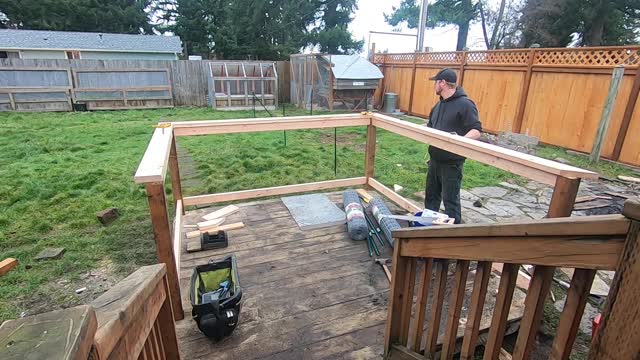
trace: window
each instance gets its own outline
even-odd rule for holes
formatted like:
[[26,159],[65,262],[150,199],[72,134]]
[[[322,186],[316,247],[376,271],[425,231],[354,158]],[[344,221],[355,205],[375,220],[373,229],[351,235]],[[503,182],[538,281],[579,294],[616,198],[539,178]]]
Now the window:
[[0,51],[0,58],[20,58],[20,55],[18,51]]
[[78,51],[66,51],[66,55],[67,59],[78,59],[80,58],[79,53]]

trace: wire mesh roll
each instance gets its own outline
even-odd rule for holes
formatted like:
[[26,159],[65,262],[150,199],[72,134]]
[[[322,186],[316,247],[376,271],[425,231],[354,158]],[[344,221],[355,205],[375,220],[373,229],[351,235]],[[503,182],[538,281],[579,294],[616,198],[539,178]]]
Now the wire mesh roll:
[[393,230],[400,229],[401,227],[398,222],[394,219],[386,217],[381,217],[381,215],[392,215],[389,209],[381,198],[375,196],[370,202],[371,211],[380,226],[380,228],[386,236],[388,242],[393,246],[393,239],[391,233]]
[[352,240],[366,240],[368,233],[368,227],[364,217],[363,208],[359,197],[356,191],[352,190],[347,190],[343,192],[343,202],[347,220],[347,226],[348,232]]

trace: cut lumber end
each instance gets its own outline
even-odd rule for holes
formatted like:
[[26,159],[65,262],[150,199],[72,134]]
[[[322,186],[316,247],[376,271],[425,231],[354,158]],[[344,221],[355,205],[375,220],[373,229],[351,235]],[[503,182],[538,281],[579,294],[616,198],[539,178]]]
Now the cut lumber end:
[[201,244],[200,238],[196,238],[198,239],[191,239],[187,241],[186,249],[187,253],[190,253],[199,251],[202,249]]
[[368,203],[373,197],[364,189],[357,189],[356,191],[363,200]]
[[7,273],[18,265],[18,261],[14,258],[6,258],[0,262],[0,276],[2,276]]
[[202,231],[208,228],[220,225],[225,221],[225,217],[220,217],[222,218],[217,218],[215,219],[202,222],[198,222],[197,225],[198,229]]

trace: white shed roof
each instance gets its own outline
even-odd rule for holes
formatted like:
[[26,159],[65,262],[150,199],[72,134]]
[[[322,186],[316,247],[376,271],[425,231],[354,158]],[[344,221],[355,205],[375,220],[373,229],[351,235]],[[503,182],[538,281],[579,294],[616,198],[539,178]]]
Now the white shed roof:
[[333,64],[332,68],[333,74],[336,79],[379,79],[383,78],[383,75],[379,68],[360,56],[356,55],[323,55],[324,60]]

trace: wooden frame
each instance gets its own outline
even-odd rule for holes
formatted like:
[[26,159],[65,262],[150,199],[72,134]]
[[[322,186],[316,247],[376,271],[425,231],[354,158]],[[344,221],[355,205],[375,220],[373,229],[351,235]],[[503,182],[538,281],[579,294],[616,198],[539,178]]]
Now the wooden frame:
[[[421,142],[435,145],[490,165],[550,184],[556,187],[549,211],[549,216],[566,216],[570,214],[577,191],[577,186],[581,178],[593,179],[598,177],[596,173],[453,135],[424,127],[388,116],[372,113],[244,119],[213,121],[209,120],[165,123],[154,131],[134,177],[135,182],[146,186],[159,261],[167,265],[167,277],[176,319],[183,318],[180,299],[178,275],[182,217],[186,206],[203,205],[343,187],[364,186],[375,189],[402,208],[410,212],[418,212],[421,208],[393,191],[374,178],[375,168],[376,130],[380,128]],[[175,144],[177,137],[237,133],[345,127],[367,126],[367,134],[364,176],[359,177],[213,194],[183,197]],[[171,170],[171,175],[176,218],[172,230],[168,218],[168,209],[164,188],[167,169]]]
[[[278,105],[278,77],[276,63],[272,62],[248,61],[213,61],[208,63],[208,90],[209,104],[213,109],[222,110],[245,110],[253,108],[255,104],[254,96],[250,96],[248,88],[250,83],[255,94],[255,82],[259,80],[261,89],[260,93],[254,95],[260,98],[265,107],[269,110],[275,110]],[[242,70],[241,75],[229,75],[229,70],[228,65],[235,65]],[[259,67],[260,73],[256,75],[252,74],[248,75],[245,66],[247,65],[255,66]],[[236,85],[236,90],[240,92],[240,84],[243,84],[244,92],[236,94],[231,94],[231,84],[232,80]],[[263,65],[271,66],[273,72],[272,76],[265,75],[263,69]],[[224,74],[214,75],[213,66],[221,66]],[[216,85],[219,81],[224,92],[226,87],[226,94],[222,93],[218,94]],[[268,83],[271,87],[271,91],[267,94],[265,88]],[[219,106],[217,101],[224,101],[225,105]],[[242,104],[237,104],[239,99]]]
[[[3,104],[9,104],[11,111],[25,112],[36,111],[72,111],[72,98],[73,86],[71,70],[67,68],[61,68],[57,67],[51,68],[23,67],[0,68],[3,71],[46,71],[44,72],[54,71],[65,72],[67,75],[67,86],[8,86],[0,88],[0,93],[7,93],[9,98],[7,101],[0,101]],[[34,93],[37,92],[44,92],[65,93],[65,99],[56,98],[29,100],[23,100],[17,99],[15,95],[26,93]],[[61,108],[43,109],[19,109],[19,104],[39,104],[54,103],[65,103],[67,107]]]

